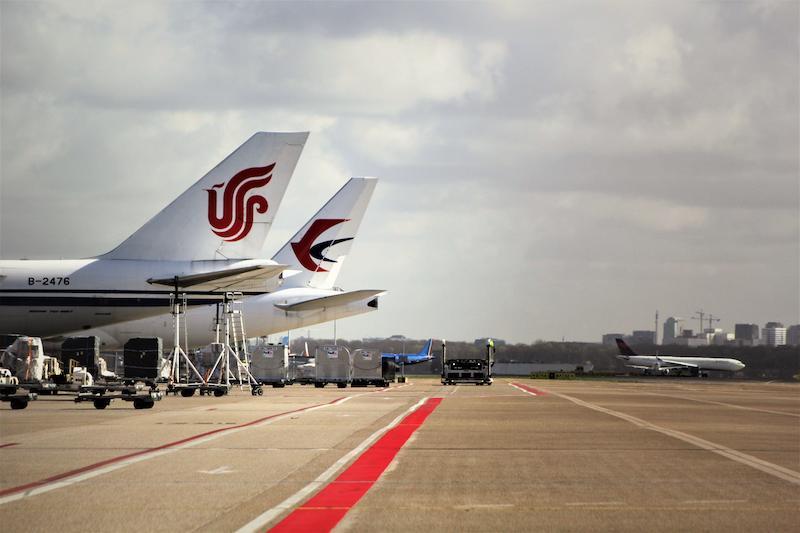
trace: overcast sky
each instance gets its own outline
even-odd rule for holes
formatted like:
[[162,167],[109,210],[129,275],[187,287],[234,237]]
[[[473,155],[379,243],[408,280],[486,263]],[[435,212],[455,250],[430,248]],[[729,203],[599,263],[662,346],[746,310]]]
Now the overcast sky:
[[[307,131],[311,134],[264,250],[269,258],[352,174],[382,178],[338,283],[345,289],[382,288],[389,290],[378,312],[337,322],[339,337],[399,335],[467,340],[489,335],[517,342],[557,339],[599,341],[603,333],[653,328],[653,313],[690,318],[699,308],[722,318],[719,325],[731,332],[735,322],[800,322],[800,185],[798,157],[798,2],[470,2],[448,3],[11,2],[1,1],[0,256],[4,258],[84,258],[109,251],[256,131]],[[315,337],[333,333],[330,325],[310,329]]]

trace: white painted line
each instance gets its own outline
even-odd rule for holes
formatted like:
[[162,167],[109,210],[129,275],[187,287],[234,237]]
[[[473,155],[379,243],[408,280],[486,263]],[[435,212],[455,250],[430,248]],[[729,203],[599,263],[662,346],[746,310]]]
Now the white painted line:
[[791,483],[800,485],[800,473],[790,469],[769,462],[722,445],[711,442],[689,434],[656,425],[633,416],[596,405],[558,392],[549,391],[554,395],[570,401],[578,405],[604,413],[627,421],[641,428],[655,431],[691,444],[703,449],[717,454]]
[[456,505],[451,508],[458,510],[497,509],[507,509],[512,508],[516,505],[512,504],[470,504],[466,505]]
[[707,505],[711,504],[715,505],[720,504],[745,503],[749,501],[746,499],[721,499],[717,500],[686,500],[680,503],[685,504],[692,504]]
[[259,423],[239,428],[235,428],[167,448],[135,456],[100,468],[94,469],[69,477],[34,487],[26,491],[14,493],[0,498],[0,505],[23,499],[73,485],[92,478],[112,472],[143,461],[159,457],[202,444],[249,429],[268,425],[278,421],[297,416],[301,414],[333,406],[340,405],[353,398],[367,393],[349,396],[332,403],[316,406],[300,411],[296,411],[277,416]]
[[264,526],[286,511],[293,508],[308,496],[326,483],[342,468],[354,458],[361,454],[364,450],[380,437],[398,424],[406,415],[415,410],[427,401],[428,397],[425,397],[408,409],[399,415],[386,426],[376,431],[360,444],[337,461],[310,483],[282,502],[258,516],[237,530],[237,533],[253,533],[257,531],[261,531]]
[[569,502],[564,504],[567,506],[619,506],[624,505],[624,502]]
[[647,393],[653,395],[673,398],[698,402],[702,403],[713,404],[743,410],[779,415],[796,417],[800,418],[800,414],[757,408],[742,406],[728,403],[681,396],[672,395],[661,393]]
[[202,470],[197,472],[200,473],[212,475],[216,475],[234,473],[235,471],[230,469],[230,467],[226,465],[227,466],[222,466],[217,468],[213,470]]

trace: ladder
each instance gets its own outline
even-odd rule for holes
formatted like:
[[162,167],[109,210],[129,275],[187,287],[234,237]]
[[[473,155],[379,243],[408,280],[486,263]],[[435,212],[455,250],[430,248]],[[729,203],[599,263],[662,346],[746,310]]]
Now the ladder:
[[225,312],[226,331],[228,332],[230,340],[230,348],[235,359],[238,363],[236,366],[237,374],[236,376],[241,390],[248,388],[258,387],[258,383],[250,372],[250,358],[247,349],[247,337],[245,328],[243,307],[244,299],[242,292],[228,292],[225,296],[226,305]]

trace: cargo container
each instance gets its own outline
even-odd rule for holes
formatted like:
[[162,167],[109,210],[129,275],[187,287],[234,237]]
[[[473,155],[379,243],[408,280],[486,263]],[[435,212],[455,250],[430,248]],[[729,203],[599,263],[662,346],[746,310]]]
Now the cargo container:
[[315,387],[323,387],[329,383],[336,383],[338,387],[343,388],[347,386],[351,380],[351,360],[349,351],[344,346],[330,345],[318,347],[315,352],[315,378],[314,383]]
[[289,353],[288,346],[281,344],[259,344],[250,352],[250,371],[253,376],[259,383],[276,387],[283,387],[291,382],[289,374]]
[[372,385],[383,387],[389,385],[383,376],[382,357],[380,352],[376,350],[358,349],[352,353],[352,387],[358,387]]
[[69,371],[75,366],[84,368],[87,372],[96,377],[98,373],[98,361],[100,357],[100,344],[98,336],[89,336],[87,337],[72,337],[65,339],[61,346],[61,353],[60,357],[63,367]]
[[163,342],[161,338],[157,337],[149,337],[147,338],[132,338],[125,343],[123,349],[123,377],[127,379],[143,379],[155,381],[159,376],[159,372],[164,364],[163,351]]

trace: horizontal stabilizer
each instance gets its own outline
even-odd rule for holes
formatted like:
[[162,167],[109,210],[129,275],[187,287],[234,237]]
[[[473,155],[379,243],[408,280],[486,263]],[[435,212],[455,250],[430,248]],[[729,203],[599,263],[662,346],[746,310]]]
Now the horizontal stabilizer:
[[148,283],[172,287],[185,288],[191,287],[195,289],[212,290],[244,290],[252,288],[257,284],[278,276],[288,266],[270,263],[256,263],[241,267],[229,268],[207,272],[156,279],[147,279]]
[[357,290],[355,291],[345,292],[338,294],[306,300],[289,304],[274,304],[276,308],[289,312],[315,310],[344,305],[367,299],[384,294],[387,291],[381,290]]

